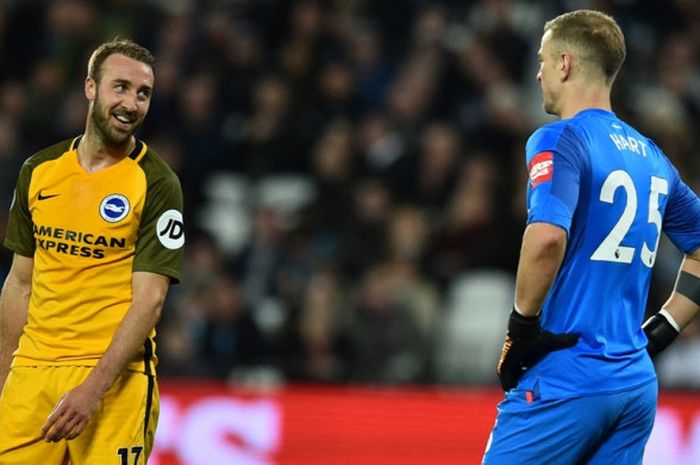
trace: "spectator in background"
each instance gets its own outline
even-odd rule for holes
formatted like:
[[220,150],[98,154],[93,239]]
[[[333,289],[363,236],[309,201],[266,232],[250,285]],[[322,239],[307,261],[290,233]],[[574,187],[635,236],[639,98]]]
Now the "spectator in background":
[[349,329],[352,357],[350,371],[351,380],[363,382],[374,382],[392,384],[424,382],[427,378],[430,358],[430,345],[416,313],[402,297],[399,283],[400,269],[390,263],[382,262],[372,267],[363,275],[356,302],[353,306]]
[[186,173],[196,173],[199,179],[217,168],[225,157],[223,132],[220,120],[219,100],[216,91],[216,81],[215,76],[208,72],[199,72],[181,81],[178,91],[177,98],[178,111],[175,113],[180,116],[176,121],[175,128],[178,140],[182,146],[185,153],[198,155],[185,158],[186,168]]
[[388,115],[378,112],[369,112],[358,121],[356,131],[358,139],[356,143],[359,153],[362,172],[369,176],[377,176],[390,186],[400,185],[410,165],[407,155],[408,145],[406,138],[401,135]]
[[[50,144],[57,139],[66,139],[65,134],[58,134],[58,126],[62,120],[56,120],[55,115],[59,113],[63,102],[64,94],[63,76],[61,74],[61,69],[56,61],[48,58],[36,64],[32,73],[32,77],[28,94],[26,119],[25,123],[28,133],[36,135],[40,140],[36,141],[41,145],[45,146]],[[82,117],[84,124],[84,109]]]
[[389,220],[387,236],[388,257],[392,265],[395,278],[397,299],[409,309],[418,323],[426,340],[432,342],[436,325],[440,314],[440,297],[434,282],[426,277],[424,273],[424,265],[428,251],[430,228],[428,217],[429,213],[425,210],[415,206],[405,205],[395,209]]
[[213,237],[205,232],[197,231],[191,234],[190,244],[186,251],[186,261],[188,265],[183,271],[182,283],[174,289],[167,304],[170,310],[163,313],[158,332],[158,346],[160,350],[159,371],[166,376],[203,376],[199,356],[200,349],[197,345],[198,334],[196,330],[202,323],[207,295],[211,293],[213,285],[226,271],[226,262]]
[[[19,143],[19,135],[18,126],[15,121],[1,114],[0,115],[0,185],[12,185],[21,165],[18,161],[21,159]],[[0,193],[0,204],[9,207],[12,196],[12,190],[5,190]]]
[[344,270],[355,279],[364,274],[367,270],[386,257],[387,251],[386,247],[387,243],[386,231],[388,218],[393,207],[393,199],[388,187],[379,178],[364,178],[354,186],[353,203],[350,211],[346,213],[350,218],[349,226],[343,233],[341,249],[341,262]]
[[343,255],[343,243],[346,232],[353,224],[350,215],[342,215],[337,212],[350,212],[353,204],[352,192],[357,169],[353,144],[353,127],[349,121],[337,119],[329,123],[324,131],[318,138],[312,150],[311,159],[311,172],[313,176],[316,192],[315,197],[302,213],[299,227],[306,233],[316,254],[324,260],[336,260]]
[[269,362],[267,358],[269,352],[261,330],[253,317],[251,309],[246,303],[242,284],[232,275],[224,274],[213,277],[213,282],[206,294],[199,296],[202,300],[198,324],[195,330],[194,346],[197,350],[197,360],[202,370],[199,375],[225,379],[231,377],[245,379],[246,371]]
[[386,89],[391,79],[391,64],[386,55],[380,32],[374,27],[367,25],[361,25],[354,28],[349,42],[351,67],[355,70],[357,85],[356,92],[359,103],[363,111],[370,111],[381,106],[385,95]]
[[496,161],[486,152],[471,153],[461,165],[454,194],[446,205],[446,211],[433,236],[432,251],[428,254],[429,266],[432,275],[442,284],[448,284],[451,277],[470,269],[493,268],[510,268],[513,260],[509,254],[517,254],[518,247],[517,243],[519,235],[513,229],[502,227],[509,222],[509,214],[502,215],[503,210],[499,206],[497,194],[501,182]]
[[244,124],[244,131],[238,156],[242,157],[243,167],[243,172],[254,179],[281,171],[288,172],[302,171],[305,167],[304,160],[300,151],[300,140],[295,131],[295,123],[292,112],[292,95],[290,85],[282,76],[268,75],[261,78],[255,83],[252,114]]
[[437,223],[441,220],[442,212],[452,196],[456,187],[459,171],[458,167],[462,153],[462,144],[457,128],[446,123],[435,122],[427,125],[420,135],[418,146],[418,153],[413,154],[405,164],[403,176],[399,182],[392,186],[396,195],[400,200],[410,202],[418,205],[427,212],[431,220]]
[[272,296],[278,296],[282,291],[281,275],[286,259],[286,252],[283,242],[283,218],[280,212],[270,207],[260,206],[254,214],[252,238],[246,247],[239,254],[233,263],[237,274],[243,277],[243,292],[246,302],[252,307],[254,312],[263,306],[266,299]]
[[308,282],[300,307],[288,324],[288,332],[282,358],[284,364],[282,369],[290,379],[297,380],[323,382],[331,382],[348,381],[350,374],[350,361],[352,357],[350,342],[348,296],[344,294],[341,279],[337,272],[331,269],[319,269],[313,273]]

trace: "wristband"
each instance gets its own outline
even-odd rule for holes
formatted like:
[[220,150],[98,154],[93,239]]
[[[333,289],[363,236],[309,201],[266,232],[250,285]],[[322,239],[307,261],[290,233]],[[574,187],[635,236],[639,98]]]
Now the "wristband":
[[680,327],[671,314],[664,308],[663,308],[657,313],[660,315],[664,316],[670,325],[679,333],[681,332],[681,328]]
[[687,272],[681,270],[676,283],[675,291],[693,301],[696,305],[700,306],[700,278]]

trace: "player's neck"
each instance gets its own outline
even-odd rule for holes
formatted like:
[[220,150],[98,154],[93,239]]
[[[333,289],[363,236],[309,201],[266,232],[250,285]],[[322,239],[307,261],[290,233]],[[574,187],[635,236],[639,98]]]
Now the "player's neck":
[[580,112],[587,109],[600,109],[612,112],[609,87],[591,86],[579,85],[581,86],[572,86],[569,90],[569,94],[563,97],[559,116],[563,119],[571,118]]
[[78,155],[78,160],[82,168],[89,173],[93,173],[109,167],[127,157],[134,148],[136,144],[135,136],[130,137],[124,144],[116,146],[107,144],[104,141],[92,128],[87,127],[85,133],[81,139],[77,149]]

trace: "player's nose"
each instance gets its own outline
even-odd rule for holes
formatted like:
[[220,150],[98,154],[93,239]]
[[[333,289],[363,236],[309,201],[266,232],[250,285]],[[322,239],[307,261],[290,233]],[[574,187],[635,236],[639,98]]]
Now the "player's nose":
[[126,110],[130,112],[137,112],[137,102],[138,98],[136,92],[127,92],[124,96],[121,103],[122,107]]

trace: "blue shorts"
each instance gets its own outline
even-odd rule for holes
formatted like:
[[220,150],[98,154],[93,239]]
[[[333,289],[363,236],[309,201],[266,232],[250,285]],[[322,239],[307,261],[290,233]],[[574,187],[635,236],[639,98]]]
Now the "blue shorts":
[[658,389],[656,382],[651,382],[640,387],[612,394],[602,394],[570,399],[542,400],[533,397],[530,391],[510,390],[499,405],[496,421],[487,445],[482,465],[611,465],[641,465],[645,445],[651,433],[656,412]]

